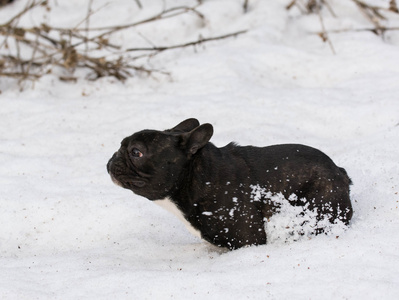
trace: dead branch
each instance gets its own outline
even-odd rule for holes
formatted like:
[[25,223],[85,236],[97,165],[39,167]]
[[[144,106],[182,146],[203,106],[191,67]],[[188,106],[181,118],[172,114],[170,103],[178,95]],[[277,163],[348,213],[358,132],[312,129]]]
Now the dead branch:
[[[113,35],[118,32],[135,28],[145,24],[156,22],[188,14],[205,21],[205,16],[197,9],[204,1],[198,0],[195,6],[177,6],[162,10],[147,18],[127,24],[118,24],[114,26],[94,27],[90,25],[90,18],[107,4],[95,10],[92,9],[93,0],[89,0],[86,17],[73,27],[69,28],[57,28],[45,23],[35,27],[24,27],[19,25],[21,19],[26,17],[27,13],[42,7],[48,7],[48,2],[44,0],[29,0],[23,9],[0,26],[0,76],[14,78],[21,80],[34,80],[47,73],[52,72],[56,69],[61,69],[63,74],[59,79],[65,81],[75,81],[74,73],[76,69],[87,69],[89,72],[88,79],[95,79],[106,76],[111,76],[123,81],[138,73],[151,74],[155,72],[165,74],[165,72],[149,67],[145,64],[137,64],[144,58],[150,58],[162,52],[180,48],[193,47],[209,42],[237,36],[246,32],[245,30],[218,36],[204,38],[200,37],[196,40],[167,46],[160,46],[150,43],[151,39],[141,35],[151,47],[131,47],[124,50],[122,46],[109,42]],[[347,31],[369,31],[382,36],[386,31],[399,30],[399,28],[386,26],[387,15],[389,12],[399,14],[396,0],[390,0],[389,7],[380,7],[371,5],[361,0],[351,0],[370,23],[372,27],[368,28],[352,30],[332,30],[325,27],[323,11],[327,10],[333,17],[337,17],[329,0],[293,0],[286,6],[287,10],[297,7],[302,13],[316,14],[320,22],[321,30],[316,32],[324,42],[328,42],[333,53],[335,53],[329,34]],[[248,9],[249,0],[244,0],[244,12]],[[136,5],[141,8],[141,2],[136,0]],[[135,56],[131,56],[133,52]]]
[[37,79],[41,77],[42,76],[41,74],[37,74],[16,72],[0,72],[0,76],[3,77],[7,77],[19,79],[23,78],[28,79],[28,78],[30,79],[32,78]]
[[[58,77],[63,81],[77,81],[73,74],[76,69],[83,68],[91,71],[87,78],[94,80],[101,77],[110,76],[122,81],[138,73],[143,73],[149,75],[155,72],[167,75],[169,73],[141,65],[131,63],[141,58],[149,58],[163,51],[197,45],[211,41],[223,39],[239,35],[246,31],[242,31],[209,38],[199,38],[198,40],[165,47],[153,46],[154,47],[132,48],[123,51],[121,46],[110,43],[109,39],[114,33],[149,23],[176,17],[185,14],[192,14],[204,21],[205,16],[196,9],[202,2],[198,0],[198,4],[192,7],[184,6],[178,6],[163,10],[146,19],[128,24],[94,28],[90,26],[90,18],[96,11],[92,10],[92,0],[89,1],[86,17],[73,28],[56,28],[44,23],[38,27],[25,28],[18,25],[20,19],[27,13],[41,6],[47,5],[47,1],[37,0],[30,0],[22,11],[0,26],[0,34],[3,38],[0,48],[9,54],[0,54],[0,76],[14,78],[21,80],[34,80],[47,73],[53,72],[53,68],[60,68],[72,74]],[[30,50],[30,57],[23,57],[20,47]],[[140,51],[145,53],[135,57],[129,57],[129,52]],[[92,52],[102,49],[105,54],[99,57]],[[141,7],[140,0],[135,3]],[[10,50],[11,42],[14,50]],[[121,52],[116,54],[115,50]],[[91,36],[89,34],[98,33]]]
[[382,24],[388,19],[383,13],[391,12],[399,14],[399,11],[397,5],[396,0],[390,0],[389,7],[382,7],[369,4],[361,0],[352,0],[359,10],[359,12],[374,26],[371,28],[336,30],[326,30],[322,14],[322,10],[325,6],[328,9],[332,16],[337,17],[330,4],[327,0],[292,0],[286,7],[287,11],[296,6],[302,13],[312,14],[314,13],[318,15],[321,26],[321,31],[313,32],[317,34],[324,42],[328,42],[333,52],[335,51],[328,35],[328,33],[338,33],[351,31],[356,32],[367,31],[372,32],[378,35],[383,36],[385,32],[399,29],[396,27],[388,27]]
[[389,10],[395,13],[399,13],[398,7],[396,1],[397,0],[391,0],[389,6]]
[[[102,34],[104,35],[110,34],[117,31],[145,24],[151,22],[162,20],[175,17],[189,12],[193,13],[202,19],[206,17],[196,9],[198,5],[194,7],[181,6],[175,7],[165,10],[153,16],[143,20],[128,24],[124,25],[111,26],[101,27],[95,27],[88,29],[91,31],[108,31]],[[86,30],[83,28],[77,28],[74,30],[78,32]],[[60,28],[53,28],[57,30],[63,30]]]
[[[380,27],[378,30],[378,31],[374,28],[367,28],[351,29],[347,29],[329,30],[325,32],[330,33],[336,33],[336,34],[348,32],[370,32],[378,35],[382,33],[382,34],[389,31],[398,31],[399,29],[399,27]],[[314,32],[315,34],[319,35],[322,33],[320,32]]]
[[243,9],[244,9],[244,13],[248,12],[248,6],[249,2],[248,4],[249,0],[244,0]]
[[14,1],[12,0],[0,0],[0,7],[4,6],[8,4],[10,4]]
[[135,0],[136,3],[140,10],[141,9],[143,8],[143,7],[140,1],[139,0]]
[[239,35],[247,32],[247,30],[244,30],[236,32],[220,36],[207,38],[199,38],[198,40],[181,44],[174,45],[170,46],[158,46],[152,47],[134,48],[126,49],[127,52],[144,51],[162,52],[162,51],[175,49],[179,48],[183,48],[191,46],[195,46],[206,42],[224,39],[231,37],[235,37]]
[[29,11],[36,7],[42,5],[44,5],[48,2],[44,1],[37,2],[35,1],[31,1],[31,3],[28,3],[26,7],[19,13],[13,17],[6,23],[2,25],[0,25],[0,27],[6,27],[12,24],[14,21],[19,19],[20,18]]
[[333,54],[336,54],[335,50],[331,41],[325,28],[324,21],[322,15],[320,11],[320,7],[318,5],[316,8],[319,19],[321,26],[322,31],[321,32],[320,36],[325,43],[327,41],[330,47]]

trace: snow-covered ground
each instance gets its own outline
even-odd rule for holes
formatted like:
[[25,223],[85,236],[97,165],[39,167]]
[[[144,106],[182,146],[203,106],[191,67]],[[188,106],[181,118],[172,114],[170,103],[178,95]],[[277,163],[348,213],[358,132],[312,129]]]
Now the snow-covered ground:
[[[207,0],[198,8],[206,17],[205,25],[192,15],[143,26],[132,32],[115,35],[115,43],[136,43],[148,46],[142,36],[150,36],[154,44],[162,45],[194,40],[201,34],[206,38],[248,28],[247,33],[234,38],[207,43],[194,49],[188,48],[162,53],[151,60],[152,66],[171,72],[171,76],[134,77],[123,84],[109,77],[94,82],[60,83],[55,75],[47,75],[20,92],[17,84],[2,77],[0,83],[0,299],[399,299],[399,31],[387,32],[384,40],[370,32],[349,32],[330,35],[336,54],[313,32],[321,28],[317,15],[301,15],[294,9],[288,12],[284,8],[290,1],[249,0],[249,11],[244,15],[242,8],[243,0]],[[166,129],[189,117],[214,124],[213,143],[220,147],[232,141],[260,146],[281,143],[302,143],[321,149],[349,173],[354,183],[351,194],[355,212],[350,228],[342,234],[323,236],[286,243],[276,240],[266,245],[228,252],[215,248],[191,235],[176,218],[149,201],[114,185],[107,174],[105,165],[124,137],[144,128]],[[91,25],[117,24],[143,19],[164,5],[193,4],[197,1],[142,1],[143,10],[138,9],[135,1],[122,0],[111,2],[91,18]],[[40,24],[47,13],[46,20],[58,26],[72,26],[84,19],[89,1],[59,1],[50,1],[51,12],[40,9],[29,15],[25,22]],[[335,29],[371,27],[349,0],[331,0],[338,18],[333,18],[327,11],[323,12],[326,27]],[[24,0],[0,9],[1,23],[19,10]],[[393,14],[390,25],[397,26],[398,17]],[[93,0],[94,9],[107,1]],[[375,1],[385,6],[389,1]]]

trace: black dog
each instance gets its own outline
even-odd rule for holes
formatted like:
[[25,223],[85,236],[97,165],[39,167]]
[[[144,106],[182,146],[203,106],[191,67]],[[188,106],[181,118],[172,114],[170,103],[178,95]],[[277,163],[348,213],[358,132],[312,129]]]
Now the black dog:
[[[337,167],[331,159],[319,150],[303,145],[291,144],[277,145],[260,148],[251,146],[241,147],[233,143],[219,149],[209,142],[214,131],[211,124],[200,125],[196,119],[187,119],[168,131],[144,130],[125,138],[122,142],[120,148],[108,162],[107,169],[113,181],[117,184],[151,200],[162,200],[174,205],[175,212],[181,212],[182,220],[204,239],[215,245],[235,249],[247,245],[266,244],[265,222],[278,210],[279,204],[274,202],[270,196],[280,192],[292,205],[306,206],[308,210],[317,211],[317,218],[322,219],[328,218],[330,222],[340,220],[347,225],[352,217],[352,210],[349,194],[350,179],[344,169]],[[253,193],[254,185],[270,192],[260,197],[254,197]]]

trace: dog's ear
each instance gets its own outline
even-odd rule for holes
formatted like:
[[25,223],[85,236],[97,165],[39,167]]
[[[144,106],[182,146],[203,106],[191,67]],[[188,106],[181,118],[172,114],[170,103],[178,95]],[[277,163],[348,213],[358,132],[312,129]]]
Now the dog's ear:
[[198,150],[205,146],[209,141],[213,134],[213,127],[212,125],[207,123],[200,126],[199,126],[191,131],[186,133],[182,134],[182,140],[183,138],[182,146],[186,149],[187,153],[191,155],[195,154]]
[[165,131],[170,132],[189,132],[191,131],[200,125],[199,121],[197,119],[191,118],[190,118],[180,123],[173,128]]

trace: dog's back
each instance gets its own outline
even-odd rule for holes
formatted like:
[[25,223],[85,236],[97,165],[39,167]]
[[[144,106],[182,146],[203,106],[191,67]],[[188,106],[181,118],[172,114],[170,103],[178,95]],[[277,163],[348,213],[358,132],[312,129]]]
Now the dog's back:
[[[239,193],[246,194],[256,185],[272,194],[280,193],[294,205],[306,205],[309,210],[317,209],[318,213],[324,216],[328,211],[330,222],[339,219],[347,225],[352,217],[352,208],[349,196],[349,188],[351,181],[344,169],[337,166],[326,154],[314,148],[298,144],[284,144],[265,147],[239,146],[233,143],[221,148],[217,148],[209,143],[203,150],[204,161],[201,163],[209,166],[204,168],[210,170],[213,174],[218,173],[217,181],[226,184],[225,190],[230,190],[229,185],[236,188]],[[265,217],[269,217],[273,214],[275,207],[263,209]]]
[[349,194],[349,188],[351,181],[344,169],[339,167],[325,154],[319,150],[308,146],[297,144],[289,144],[275,145],[261,148],[249,146],[245,147],[241,147],[230,144],[226,148],[233,156],[244,159],[251,175],[251,179],[242,179],[265,188],[273,193],[282,193],[287,200],[294,193],[297,197],[299,201],[290,201],[295,205],[304,205],[304,201],[299,200],[302,198],[306,198],[309,205],[310,210],[317,208],[322,213],[328,206],[331,213],[331,220],[340,219],[347,224],[352,216],[352,209]]

